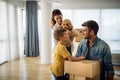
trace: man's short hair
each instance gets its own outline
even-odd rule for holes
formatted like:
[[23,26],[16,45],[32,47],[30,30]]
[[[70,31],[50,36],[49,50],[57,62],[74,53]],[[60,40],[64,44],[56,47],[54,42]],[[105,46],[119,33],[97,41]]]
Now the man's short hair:
[[87,26],[89,30],[94,30],[95,35],[97,35],[98,29],[99,31],[99,27],[96,21],[90,20],[87,21],[82,24],[82,26]]

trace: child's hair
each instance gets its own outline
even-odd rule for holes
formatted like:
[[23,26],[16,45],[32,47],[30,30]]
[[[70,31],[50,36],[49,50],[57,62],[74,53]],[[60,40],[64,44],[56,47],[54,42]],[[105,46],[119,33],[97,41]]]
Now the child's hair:
[[64,31],[65,33],[66,31],[67,30],[60,28],[54,31],[54,38],[59,41],[60,41],[60,37],[64,35]]
[[56,20],[55,22],[54,18],[57,14],[58,15],[62,15],[61,11],[59,9],[55,9],[52,11],[51,24],[51,28],[56,24]]

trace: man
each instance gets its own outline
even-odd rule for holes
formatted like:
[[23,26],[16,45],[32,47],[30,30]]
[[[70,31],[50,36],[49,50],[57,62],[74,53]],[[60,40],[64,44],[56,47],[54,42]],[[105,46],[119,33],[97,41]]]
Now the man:
[[85,56],[86,59],[91,60],[95,60],[100,61],[101,65],[99,66],[101,67],[100,72],[100,80],[113,80],[114,71],[112,63],[112,60],[110,48],[108,44],[99,38],[97,37],[97,33],[99,29],[99,28],[98,24],[94,21],[92,20],[88,20],[90,21],[87,21],[82,24],[83,28],[83,33],[84,37],[83,41],[82,39],[78,47],[76,55],[75,55],[76,57],[81,56]]

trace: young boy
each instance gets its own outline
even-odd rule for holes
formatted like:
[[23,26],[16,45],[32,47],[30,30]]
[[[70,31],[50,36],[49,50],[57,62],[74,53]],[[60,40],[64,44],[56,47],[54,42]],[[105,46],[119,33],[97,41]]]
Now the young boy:
[[54,32],[54,37],[58,42],[56,46],[55,47],[54,54],[54,58],[53,65],[52,63],[50,70],[51,68],[51,71],[55,78],[55,80],[65,80],[64,77],[64,60],[68,59],[68,60],[72,61],[76,61],[85,59],[86,58],[82,56],[78,57],[74,57],[70,55],[66,47],[66,46],[70,46],[71,41],[69,37],[68,31],[64,29],[61,28],[57,30]]

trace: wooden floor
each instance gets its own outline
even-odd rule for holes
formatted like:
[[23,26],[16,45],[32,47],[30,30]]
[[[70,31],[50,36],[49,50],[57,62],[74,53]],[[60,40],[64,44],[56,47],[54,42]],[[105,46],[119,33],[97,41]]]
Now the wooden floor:
[[25,58],[22,58],[22,59],[7,63],[6,63],[1,66],[0,67],[0,80],[54,80],[51,74],[49,69],[50,65],[44,65],[40,64],[40,58],[38,57],[29,57]]
[[[26,58],[22,58],[18,60],[6,63],[0,66],[0,80],[54,80],[52,75],[51,74],[49,69],[50,65],[46,65],[40,64],[40,58],[38,57],[24,57]],[[120,74],[120,67],[116,67],[118,66],[114,67],[116,71],[119,71],[116,73]],[[120,77],[116,76],[115,77],[116,79],[114,80],[120,80]]]

